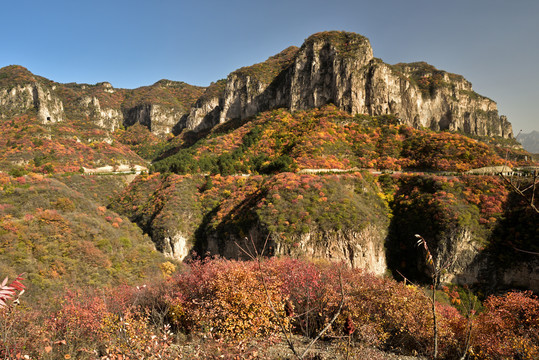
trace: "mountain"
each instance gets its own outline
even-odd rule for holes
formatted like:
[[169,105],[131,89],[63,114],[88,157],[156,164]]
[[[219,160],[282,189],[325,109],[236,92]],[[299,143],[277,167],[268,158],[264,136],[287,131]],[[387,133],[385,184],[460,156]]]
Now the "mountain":
[[[411,358],[431,356],[433,325],[437,323],[441,358],[452,359],[472,354],[478,358],[538,358],[537,338],[538,300],[529,292],[513,292],[484,300],[481,311],[478,297],[514,288],[539,291],[539,230],[536,213],[528,202],[539,198],[530,173],[537,163],[512,137],[511,125],[497,113],[495,102],[475,93],[467,80],[424,63],[387,65],[374,57],[368,40],[357,34],[326,31],[309,37],[300,48],[290,47],[266,61],[240,69],[204,88],[167,80],[133,90],[113,88],[111,84],[61,84],[36,75],[18,65],[0,69],[0,275],[14,279],[24,271],[27,290],[18,306],[5,309],[3,301],[14,295],[7,279],[1,287],[0,316],[8,332],[0,341],[0,358],[123,358],[127,355],[139,358],[283,358],[282,329],[296,342],[324,334],[319,344],[325,355],[309,354],[312,358]],[[430,286],[438,266],[441,287],[426,298],[424,285]],[[470,308],[480,313],[470,318]],[[418,234],[425,242],[418,248]],[[524,193],[513,191],[515,183]]]
[[498,115],[496,103],[474,92],[470,83],[461,76],[445,72],[423,62],[391,65],[373,57],[373,52],[368,39],[360,35],[344,32],[323,32],[310,36],[300,48],[291,47],[261,63],[232,72],[221,86],[220,92],[213,89],[196,103],[188,115],[183,117],[178,128],[199,131],[236,118],[247,118],[260,112],[277,108],[286,108],[292,111],[308,109],[332,103],[340,109],[356,114],[380,115],[394,114],[404,123],[417,127],[426,127],[436,130],[460,131],[466,134],[512,138],[512,128],[506,117]]
[[[83,238],[89,250],[105,258],[121,252],[116,244],[100,246],[102,238],[128,236],[118,233],[128,218],[152,238],[137,236],[137,242],[156,249],[178,262],[189,258],[193,250],[199,254],[243,258],[238,245],[251,236],[261,249],[266,238],[269,243],[268,254],[333,259],[380,274],[390,271],[403,271],[421,280],[425,263],[414,254],[414,233],[420,233],[431,242],[436,255],[459,258],[447,274],[448,281],[539,288],[535,280],[535,262],[522,255],[516,263],[506,257],[514,247],[537,252],[532,213],[497,176],[477,176],[466,173],[481,167],[481,173],[496,174],[500,168],[535,165],[527,152],[515,146],[510,123],[497,113],[495,102],[473,92],[471,84],[458,75],[447,73],[425,63],[387,65],[374,57],[368,39],[360,35],[343,32],[325,32],[310,36],[300,48],[290,47],[261,63],[239,69],[204,88],[167,80],[133,90],[115,88],[107,82],[95,84],[61,84],[36,75],[17,65],[0,68],[0,174],[5,185],[0,194],[0,236],[26,238],[15,229],[28,229],[52,245],[62,241],[57,229],[40,228],[30,220],[49,217],[71,235],[85,232],[78,222],[78,202],[102,232]],[[37,191],[53,182],[36,182],[36,176],[61,182],[62,196]],[[36,210],[18,211],[14,195],[37,202]],[[121,172],[149,168],[150,173],[126,175]],[[5,260],[13,273],[16,259]],[[63,214],[65,198],[73,200]]]
[[111,131],[123,126],[130,126],[136,123],[142,124],[159,136],[166,136],[180,119],[183,114],[189,110],[191,104],[202,95],[205,88],[190,85],[185,83],[166,80],[161,80],[150,86],[141,87],[133,90],[121,89],[115,89],[109,82],[104,82],[94,85],[70,83],[66,84],[60,84],[33,74],[26,69],[20,66],[13,65],[0,69],[0,120],[23,114],[32,110],[41,124],[53,124],[67,119],[72,120],[88,120],[104,130]]
[[539,154],[539,132],[537,131],[533,131],[530,133],[520,133],[518,137],[518,140],[522,145],[524,149],[531,153],[538,154]]
[[164,158],[153,163],[153,170],[161,172],[192,173],[204,172],[226,174],[249,173],[270,173],[286,171],[306,171],[313,169],[351,170],[371,168],[393,170],[436,171],[456,171],[461,172],[477,168],[507,164],[505,157],[508,153],[512,165],[526,165],[526,152],[505,146],[493,146],[463,135],[447,132],[437,132],[426,129],[419,130],[401,123],[397,117],[388,115],[373,117],[366,115],[353,115],[330,104],[318,109],[292,112],[282,109],[265,112],[231,128],[229,122],[216,127],[190,147],[189,133],[178,136],[168,144],[170,149]]
[[[436,254],[456,260],[446,274],[446,280],[461,283],[536,288],[539,284],[518,273],[535,274],[533,258],[519,257],[520,261],[514,263],[512,246],[536,250],[534,214],[521,199],[512,195],[509,187],[497,174],[500,165],[514,167],[533,164],[524,150],[498,144],[488,144],[460,134],[423,129],[419,130],[399,122],[395,116],[352,115],[331,104],[320,108],[292,112],[282,109],[264,112],[243,121],[229,121],[202,132],[193,140],[191,132],[182,133],[169,143],[170,148],[161,160],[154,162],[151,175],[138,177],[111,203],[111,209],[128,217],[148,233],[162,252],[175,259],[190,259],[190,252],[234,258],[246,258],[239,247],[251,246],[245,238],[251,238],[260,250],[268,241],[268,254],[332,259],[379,274],[390,270],[408,274],[415,279],[421,279],[425,265],[417,255],[415,234],[425,234]],[[467,171],[475,168],[490,169],[490,176],[467,175]],[[389,174],[377,175],[378,170]]]
[[94,85],[80,84],[60,84],[35,75],[21,66],[10,66],[0,69],[0,118],[5,119],[32,110],[43,125],[67,120],[87,119],[108,131],[138,123],[147,127],[153,134],[163,137],[172,131],[178,133],[183,129],[199,131],[233,119],[243,119],[274,108],[286,108],[292,111],[309,109],[332,103],[340,109],[355,114],[381,115],[390,114],[396,115],[402,123],[418,128],[425,127],[435,130],[447,130],[482,136],[512,137],[511,125],[504,116],[499,116],[495,102],[474,92],[470,83],[461,76],[443,71],[423,62],[391,65],[373,57],[373,52],[368,39],[358,34],[332,31],[315,34],[308,38],[300,48],[290,47],[264,62],[236,70],[225,79],[217,81],[206,88],[163,79],[152,85],[132,90],[116,89],[106,82]]
[[16,178],[0,173],[0,241],[2,248],[0,255],[0,273],[11,276],[24,271],[34,288],[32,298],[36,299],[54,289],[61,289],[68,284],[73,287],[99,286],[134,282],[155,272],[159,263],[165,260],[156,250],[150,239],[124,217],[107,209],[107,194],[111,194],[125,186],[126,178],[120,176],[90,177],[78,174],[51,177],[35,174]]

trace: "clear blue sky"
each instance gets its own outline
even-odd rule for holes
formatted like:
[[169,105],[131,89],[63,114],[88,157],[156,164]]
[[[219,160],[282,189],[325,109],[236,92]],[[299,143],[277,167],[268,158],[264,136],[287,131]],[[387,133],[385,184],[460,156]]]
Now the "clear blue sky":
[[329,1],[311,0],[213,0],[209,1],[155,0],[19,0],[2,2],[0,28],[0,67],[15,64],[25,66],[32,72],[58,82],[95,83],[108,80],[114,87],[131,88],[152,84],[163,78],[205,86],[240,67],[260,62],[291,45],[299,46],[312,33],[328,30],[344,30],[359,33],[369,38],[376,56],[388,63],[426,61],[440,69],[464,75],[478,92],[496,101],[501,114],[507,115],[516,133],[522,128],[525,132],[539,129],[536,105],[539,101],[539,0],[336,0]]

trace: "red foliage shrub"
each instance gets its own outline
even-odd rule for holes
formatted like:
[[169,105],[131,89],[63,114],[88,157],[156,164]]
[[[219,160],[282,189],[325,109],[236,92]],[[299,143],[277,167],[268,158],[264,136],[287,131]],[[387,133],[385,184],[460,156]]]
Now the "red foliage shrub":
[[539,359],[539,299],[530,292],[511,292],[502,296],[490,296],[485,303],[485,311],[478,316],[475,322],[475,329],[473,333],[472,344],[473,355],[479,359],[505,359],[509,358],[522,359]]
[[[1,324],[10,326],[0,351],[1,356],[29,355],[36,358],[45,353],[51,358],[103,358],[107,359],[134,358],[176,358],[180,348],[173,346],[174,338],[171,330],[187,331],[210,339],[200,353],[209,356],[223,355],[232,358],[240,353],[247,354],[246,341],[272,342],[282,330],[279,323],[294,333],[314,337],[336,314],[344,297],[344,306],[325,336],[329,339],[349,337],[363,344],[407,354],[432,355],[433,339],[433,323],[430,300],[421,289],[371,275],[359,270],[328,262],[311,262],[288,258],[271,258],[260,262],[240,262],[219,259],[195,260],[168,279],[154,281],[151,285],[135,287],[125,286],[93,292],[69,291],[60,299],[51,299],[47,306],[58,309],[53,312],[40,312],[23,308],[7,317],[0,313]],[[490,296],[485,303],[484,312],[473,318],[471,344],[468,355],[477,359],[536,359],[539,354],[539,299],[528,292],[512,292],[502,296]],[[437,304],[439,358],[455,359],[463,356],[469,322],[451,305]],[[269,300],[280,316],[271,311]],[[236,352],[230,344],[238,344]]]

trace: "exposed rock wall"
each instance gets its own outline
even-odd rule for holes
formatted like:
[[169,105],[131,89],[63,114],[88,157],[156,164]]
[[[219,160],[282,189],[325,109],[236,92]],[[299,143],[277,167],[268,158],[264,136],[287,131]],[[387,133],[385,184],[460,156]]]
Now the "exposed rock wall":
[[10,89],[0,89],[0,118],[6,118],[27,112],[29,110],[35,110],[41,123],[46,124],[62,121],[64,117],[63,103],[56,97],[52,94],[50,89],[41,85],[40,83],[35,82],[29,84],[17,86]]
[[155,135],[163,137],[172,132],[173,127],[177,125],[184,114],[188,113],[191,104],[205,89],[180,82],[162,80],[153,85],[132,90],[116,89],[109,83],[105,82],[94,85],[80,84],[60,84],[32,74],[25,68],[18,66],[8,66],[0,70],[0,109],[0,118],[9,118],[33,111],[42,124],[52,124],[66,119],[75,120],[90,120],[96,125],[111,132],[124,125],[129,126],[139,122],[150,129]]
[[301,236],[299,240],[291,245],[280,245],[276,246],[276,255],[283,255],[300,256],[314,259],[328,259],[332,261],[345,262],[353,268],[364,269],[378,275],[384,275],[387,269],[384,245],[387,234],[387,229],[381,229],[373,226],[369,226],[360,232],[352,231],[341,231],[308,233]]
[[123,123],[126,126],[131,126],[137,123],[147,127],[154,135],[163,137],[172,132],[173,127],[179,122],[183,114],[183,113],[173,108],[168,108],[155,104],[143,104],[130,109],[125,112]]
[[336,262],[342,262],[354,268],[359,268],[378,275],[384,275],[387,269],[385,250],[384,246],[387,234],[387,229],[374,226],[368,226],[360,231],[343,230],[333,231],[320,231],[310,232],[293,238],[286,242],[279,239],[277,234],[268,235],[262,226],[255,226],[249,232],[249,237],[242,238],[232,234],[226,240],[216,234],[208,234],[203,247],[198,250],[207,255],[217,255],[229,258],[244,259],[248,261],[249,257],[244,251],[250,251],[254,254],[251,238],[259,252],[265,248],[265,255],[276,256],[284,255],[294,257],[313,259],[324,259]]
[[102,108],[99,99],[96,97],[85,96],[80,99],[79,103],[81,108],[84,114],[94,121],[95,124],[102,128],[106,129],[110,131],[114,131],[122,125],[123,120],[123,116],[122,112],[118,109],[108,107]]
[[313,35],[305,42],[289,66],[269,82],[258,81],[249,74],[235,72],[228,76],[225,92],[218,98],[207,99],[198,102],[183,122],[183,127],[192,130],[205,129],[234,118],[247,118],[259,112],[279,107],[286,107],[293,111],[321,106],[330,103],[354,114],[363,113],[371,115],[397,114],[404,123],[417,127],[423,126],[436,130],[451,130],[477,135],[512,137],[511,125],[504,116],[498,116],[496,102],[472,92],[471,84],[460,76],[440,71],[424,63],[389,65],[374,57],[369,40],[357,34],[334,32]]
[[[122,124],[129,126],[139,121],[155,134],[161,136],[184,129],[198,131],[210,128],[231,119],[247,118],[263,111],[284,107],[293,111],[318,107],[331,103],[353,114],[381,115],[390,113],[398,115],[402,122],[417,127],[423,126],[436,130],[451,130],[476,135],[512,137],[511,125],[504,116],[499,116],[495,102],[474,92],[470,83],[461,76],[444,72],[424,63],[388,65],[375,58],[368,39],[357,34],[342,32],[327,32],[313,35],[307,39],[300,49],[291,47],[262,63],[234,71],[229,75],[223,88],[209,96],[203,95],[204,89],[183,83],[162,80],[153,85],[133,90],[115,89],[108,83],[69,87],[75,99],[56,96],[53,88],[62,84],[50,86],[48,81],[41,81],[0,91],[0,116],[5,117],[16,109],[35,109],[43,123],[60,121],[64,118],[63,101],[76,101],[81,112],[105,129],[113,130]],[[198,100],[192,108],[191,103],[198,98]]]

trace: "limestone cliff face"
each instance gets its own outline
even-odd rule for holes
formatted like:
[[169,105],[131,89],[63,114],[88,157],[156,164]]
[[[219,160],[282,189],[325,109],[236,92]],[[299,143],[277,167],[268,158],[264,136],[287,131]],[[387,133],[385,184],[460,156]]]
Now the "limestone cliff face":
[[218,124],[219,124],[219,118],[221,111],[220,100],[218,96],[214,96],[210,98],[198,101],[193,108],[191,108],[190,112],[182,117],[176,127],[174,132],[179,132],[183,129],[198,131],[209,129]]
[[183,113],[174,108],[167,108],[157,104],[142,104],[130,109],[125,112],[123,123],[126,126],[131,126],[138,123],[147,127],[154,135],[163,137],[172,132],[172,128],[179,122]]
[[369,226],[360,232],[352,231],[340,231],[308,233],[303,235],[292,245],[288,245],[280,244],[276,246],[276,255],[300,256],[315,259],[328,259],[332,261],[345,262],[353,268],[364,269],[377,275],[384,275],[387,269],[384,245],[387,234],[387,230],[378,228],[374,226]]
[[51,89],[37,82],[16,86],[9,89],[0,89],[0,118],[5,118],[24,113],[30,110],[36,111],[37,116],[41,123],[46,124],[55,123],[63,120],[64,114],[63,103],[52,93]]
[[[216,234],[210,234],[207,238],[203,248],[199,249],[207,255],[217,255],[229,258],[243,259],[248,260],[249,258],[242,249],[252,250],[251,238],[255,242],[257,249],[266,249],[266,255],[277,256],[282,255],[312,259],[326,259],[330,261],[343,262],[354,268],[359,268],[378,275],[384,275],[387,269],[386,258],[384,246],[387,234],[387,229],[374,226],[368,226],[360,231],[345,230],[327,231],[317,231],[304,234],[295,237],[286,242],[282,242],[276,234],[267,234],[261,225],[252,227],[249,233],[249,238],[241,238],[233,234],[225,241]],[[264,244],[267,238],[268,242]]]
[[[258,112],[284,106],[292,111],[322,106],[331,103],[353,114],[363,113],[371,115],[397,114],[404,123],[417,127],[424,126],[436,130],[451,130],[477,135],[512,137],[511,125],[506,118],[498,115],[496,103],[473,92],[471,84],[460,76],[444,72],[424,63],[388,65],[373,57],[373,52],[368,39],[356,34],[340,32],[329,32],[312,35],[281,67],[280,72],[271,78],[256,75],[265,68],[260,64],[256,64],[248,71],[236,71],[227,78],[225,91],[218,96],[198,102],[181,124],[185,128],[194,131],[208,128],[234,118],[247,118]],[[271,57],[266,63],[266,68],[274,64]]]
[[44,124],[51,124],[67,119],[75,121],[80,120],[88,120],[107,131],[113,131],[122,126],[129,126],[138,122],[147,127],[156,135],[163,137],[169,134],[178,123],[184,114],[188,113],[191,106],[204,92],[205,88],[190,85],[185,83],[166,80],[161,80],[152,85],[131,90],[114,88],[110,83],[104,82],[93,85],[72,83],[66,84],[57,83],[33,74],[22,66],[13,65],[0,69],[0,118],[8,118],[34,111],[40,121]]
[[110,131],[114,131],[122,125],[123,120],[123,116],[121,111],[117,109],[109,107],[102,107],[100,102],[98,98],[94,96],[83,96],[79,101],[79,105],[85,115],[89,118],[93,120],[95,124],[102,128],[106,129]]

